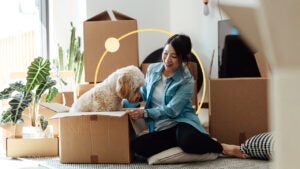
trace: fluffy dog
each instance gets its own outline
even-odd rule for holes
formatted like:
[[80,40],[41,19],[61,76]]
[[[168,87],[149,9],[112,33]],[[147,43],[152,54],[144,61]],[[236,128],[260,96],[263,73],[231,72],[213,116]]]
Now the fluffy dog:
[[130,102],[137,102],[141,97],[140,88],[144,83],[144,75],[137,66],[128,66],[127,67],[121,68],[117,70],[111,74],[102,82],[96,85],[91,89],[85,93],[75,102],[73,104],[69,112],[88,112],[109,111],[116,111],[121,110],[121,103],[122,99],[126,98]]

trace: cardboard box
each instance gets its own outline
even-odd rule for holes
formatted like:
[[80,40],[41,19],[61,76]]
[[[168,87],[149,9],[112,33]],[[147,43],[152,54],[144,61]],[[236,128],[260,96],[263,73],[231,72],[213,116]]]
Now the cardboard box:
[[[33,156],[37,156],[40,154],[43,156],[58,156],[58,145],[59,125],[59,119],[49,119],[57,113],[43,104],[47,105],[47,103],[41,103],[39,108],[40,114],[44,116],[48,120],[49,124],[53,126],[53,132],[54,138],[32,139],[22,139],[22,130],[24,126],[31,126],[30,114],[29,113],[30,109],[26,108],[22,114],[22,119],[23,117],[24,123],[20,124],[14,126],[10,123],[2,125],[0,127],[4,129],[2,138],[3,142],[3,146],[6,151],[6,155],[9,157],[18,157]],[[69,94],[70,96],[73,92],[65,92],[63,93],[59,93],[53,100],[51,104],[62,104],[64,99],[63,95],[67,93],[71,93]],[[65,102],[72,102],[74,98],[69,98],[65,99]],[[40,148],[46,145],[46,148]],[[43,102],[44,98],[43,96],[42,100]],[[57,144],[54,144],[56,140]],[[20,147],[17,145],[23,145]]]
[[269,131],[268,114],[268,83],[269,79],[267,66],[260,54],[255,54],[261,77],[247,78],[209,78],[209,109],[210,113],[209,122],[209,129],[211,136],[217,138],[219,142],[221,142],[238,145],[242,143],[248,138],[254,135],[264,132]]
[[61,163],[131,163],[130,142],[129,124],[128,115],[123,111],[119,111],[117,112],[95,112],[73,113],[58,113],[52,118],[59,118],[60,128],[60,136],[59,151]]
[[93,82],[92,84],[86,83],[88,84],[81,84],[79,85],[79,89],[78,98],[83,94],[95,86]]
[[11,138],[6,138],[6,156],[11,157],[17,158],[18,157],[43,157],[58,156],[58,146],[59,146],[58,142],[59,142],[57,137],[53,138],[43,138],[37,139]]
[[[113,37],[117,39],[126,34],[132,31],[137,30],[137,21],[130,17],[120,13],[116,11],[112,11],[112,16],[109,15],[108,11],[105,11],[89,19],[84,22],[84,54],[85,76],[85,82],[94,82],[94,78],[98,63],[99,63],[100,59],[106,50],[105,46],[105,42],[108,38]],[[132,65],[138,66],[138,38],[137,34],[133,34],[121,40],[120,41],[120,46],[118,50],[113,53],[107,52],[98,71],[97,82],[103,81],[106,77],[117,69],[125,66]]]

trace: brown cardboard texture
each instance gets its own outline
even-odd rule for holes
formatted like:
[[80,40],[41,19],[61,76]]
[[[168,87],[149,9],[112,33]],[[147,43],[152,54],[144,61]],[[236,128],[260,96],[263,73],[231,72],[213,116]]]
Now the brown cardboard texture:
[[84,93],[88,91],[95,86],[94,83],[92,84],[80,84],[79,86],[79,90],[78,97],[79,97],[84,94]]
[[130,163],[131,159],[130,152],[129,125],[128,115],[123,111],[116,112],[92,112],[70,113],[59,113],[52,118],[59,118],[60,124],[60,149],[59,151],[61,163]]
[[[120,13],[116,11],[112,11],[112,16],[109,15],[108,11],[105,11],[89,19],[84,22],[84,54],[85,76],[85,82],[94,82],[94,79],[97,67],[100,60],[106,50],[105,43],[108,38],[113,37],[117,39],[126,34],[133,31],[137,30],[137,21],[130,17]],[[119,68],[130,65],[138,66],[138,41],[137,34],[133,34],[126,37],[119,41],[120,45],[119,49],[115,53],[107,52],[104,59],[103,59],[98,71],[97,82],[101,82],[110,74]],[[116,20],[112,19],[114,15]]]
[[56,137],[54,138],[42,138],[38,139],[34,138],[33,139],[15,138],[6,138],[6,156],[11,157],[43,157],[58,156],[58,138]]
[[265,64],[262,56],[256,53],[256,60],[262,77],[246,78],[209,78],[209,107],[210,115],[209,122],[210,124],[209,129],[211,136],[217,138],[219,142],[222,142],[239,145],[251,136],[264,132],[269,131],[268,118],[268,80],[269,82],[267,65]]

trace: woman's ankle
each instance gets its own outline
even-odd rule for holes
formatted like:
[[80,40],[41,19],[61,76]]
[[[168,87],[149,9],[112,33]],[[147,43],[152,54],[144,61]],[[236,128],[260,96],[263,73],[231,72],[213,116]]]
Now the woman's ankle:
[[223,143],[221,144],[223,148],[222,154],[223,153],[225,155],[233,157],[241,158],[245,158],[245,155],[242,151],[241,153],[240,146],[236,145],[232,145]]

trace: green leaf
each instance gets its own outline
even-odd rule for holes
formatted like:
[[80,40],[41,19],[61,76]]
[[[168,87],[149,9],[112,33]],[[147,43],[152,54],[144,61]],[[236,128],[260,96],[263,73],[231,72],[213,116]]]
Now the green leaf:
[[51,87],[56,85],[56,81],[51,79],[49,76],[48,76],[45,81],[42,82],[38,87],[36,91],[36,100],[38,100],[42,97],[41,96],[46,90],[51,88]]
[[32,101],[32,94],[30,93],[23,93],[16,95],[10,102],[9,100],[9,104],[11,107],[11,111],[10,109],[11,115],[11,121],[16,124],[19,119],[21,119],[23,111],[25,110],[25,108],[29,106]]
[[75,47],[76,43],[75,45],[76,37],[76,29],[73,25],[71,21],[71,28],[72,26],[71,31],[70,43],[68,58],[69,56],[68,61],[69,59],[68,64],[68,70],[73,70],[73,65],[75,58],[76,52],[75,54],[76,50]]
[[64,62],[64,58],[63,57],[64,55],[62,47],[58,44],[58,48],[59,52],[58,50],[59,60],[59,70],[63,71],[64,69],[65,71]]
[[12,93],[15,91],[20,92],[24,92],[25,90],[25,85],[21,83],[23,82],[19,81],[14,83],[13,83],[9,85],[9,87],[4,89],[4,90],[0,92],[0,100],[7,99],[12,97]]
[[8,110],[2,112],[1,117],[1,123],[4,124],[8,123],[8,122],[12,121],[11,118],[12,120],[12,115],[10,107]]
[[45,116],[41,116],[40,118],[40,122],[42,130],[45,131],[48,125],[48,121],[43,117]]
[[26,87],[26,91],[29,92],[33,90],[36,86],[40,84],[47,79],[45,78],[50,75],[50,63],[48,59],[45,60],[41,57],[39,57],[35,59],[34,60],[28,68],[28,70],[26,80],[27,80]]
[[46,97],[46,102],[51,102],[52,101],[55,96],[56,98],[56,96],[58,93],[58,89],[54,87],[52,88],[50,88],[47,96]]
[[79,59],[76,66],[75,79],[75,81],[78,85],[81,81],[83,70],[83,64],[84,66],[83,61],[83,54],[81,53],[79,57]]

